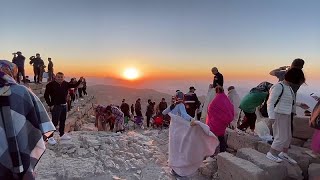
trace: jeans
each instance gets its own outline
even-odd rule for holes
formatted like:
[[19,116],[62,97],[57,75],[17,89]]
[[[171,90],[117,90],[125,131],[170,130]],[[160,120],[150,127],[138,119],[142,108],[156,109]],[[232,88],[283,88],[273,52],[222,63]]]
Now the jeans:
[[53,109],[51,113],[52,113],[52,121],[55,127],[57,127],[59,123],[59,128],[60,137],[64,135],[65,124],[67,112],[67,106],[65,105],[54,105]]

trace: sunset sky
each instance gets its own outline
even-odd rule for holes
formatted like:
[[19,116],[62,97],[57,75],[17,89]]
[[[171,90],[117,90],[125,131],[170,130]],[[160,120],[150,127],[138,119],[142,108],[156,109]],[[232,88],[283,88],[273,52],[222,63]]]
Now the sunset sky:
[[122,73],[127,68],[134,67],[138,69],[142,79],[199,79],[212,78],[210,68],[216,65],[224,75],[230,79],[237,79],[242,78],[263,79],[273,69],[283,65],[289,65],[293,59],[299,57],[306,60],[305,71],[308,79],[319,80],[320,58],[320,1],[282,0],[269,0],[265,1],[249,0],[212,0],[208,1],[198,0],[113,0],[57,0],[51,1],[37,0],[1,1],[0,8],[0,59],[12,59],[11,52],[21,51],[27,59],[26,64],[27,70],[31,74],[31,67],[28,63],[30,56],[40,53],[47,64],[47,58],[51,57],[54,63],[56,72],[61,71],[70,76],[95,76],[102,77],[123,78]]

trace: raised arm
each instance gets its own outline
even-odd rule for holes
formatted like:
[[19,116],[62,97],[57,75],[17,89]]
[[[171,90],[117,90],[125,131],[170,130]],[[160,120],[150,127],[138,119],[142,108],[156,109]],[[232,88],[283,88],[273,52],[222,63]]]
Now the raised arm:
[[191,121],[193,118],[188,114],[187,113],[184,105],[179,105],[181,106],[178,106],[181,116],[181,117],[187,121]]

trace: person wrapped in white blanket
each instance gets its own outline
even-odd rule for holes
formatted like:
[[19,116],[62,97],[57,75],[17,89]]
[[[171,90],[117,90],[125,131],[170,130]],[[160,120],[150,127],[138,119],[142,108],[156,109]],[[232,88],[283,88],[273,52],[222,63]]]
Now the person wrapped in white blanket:
[[210,130],[209,126],[201,122],[196,120],[187,114],[183,101],[184,94],[180,91],[178,91],[175,96],[175,102],[161,113],[165,115],[168,114],[171,118],[169,130],[169,155],[168,166],[172,169],[170,173],[176,177],[185,177],[192,176],[200,167],[203,163],[204,157],[212,155],[215,151],[219,143],[217,138]]

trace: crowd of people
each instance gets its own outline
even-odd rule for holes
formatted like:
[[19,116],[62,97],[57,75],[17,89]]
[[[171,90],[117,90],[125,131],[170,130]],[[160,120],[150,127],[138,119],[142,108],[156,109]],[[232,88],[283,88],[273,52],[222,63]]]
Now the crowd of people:
[[[48,83],[54,79],[54,72],[53,63],[50,57],[48,59],[48,68],[45,64],[45,63],[42,59],[39,53],[36,53],[36,56],[32,56],[28,59],[30,60],[29,64],[33,66],[34,78],[34,83],[37,84],[41,84],[43,80],[44,73],[47,73],[48,78],[47,79]],[[18,66],[18,71],[16,79],[19,84],[22,76],[22,82],[25,83],[29,83],[30,81],[25,74],[25,57],[23,56],[21,51],[16,51],[18,52],[12,53],[13,55],[12,63],[16,64],[17,68]],[[47,67],[47,71],[44,69]]]
[[[274,70],[269,73],[278,78],[278,83],[263,82],[251,89],[245,97],[241,100],[234,86],[227,87],[227,94],[224,89],[224,78],[217,67],[211,68],[214,78],[209,90],[215,92],[206,109],[201,104],[195,92],[195,88],[191,86],[186,94],[178,89],[169,104],[164,98],[157,104],[148,98],[145,115],[147,128],[154,125],[156,121],[150,122],[158,117],[164,121],[170,122],[170,118],[179,116],[192,130],[199,126],[204,127],[203,123],[199,121],[202,111],[206,116],[205,123],[220,144],[219,150],[210,154],[203,154],[203,158],[207,157],[204,162],[211,162],[216,153],[226,151],[227,147],[225,140],[225,133],[228,126],[240,132],[247,132],[255,136],[255,125],[257,118],[256,112],[257,108],[271,120],[274,140],[266,157],[271,160],[279,163],[284,160],[294,164],[298,163],[287,154],[291,142],[293,127],[293,118],[296,114],[296,105],[304,109],[310,108],[307,104],[296,102],[296,95],[300,87],[306,80],[303,72],[304,60],[300,59],[295,59],[290,67],[286,66]],[[49,107],[52,115],[51,119],[37,96],[24,86],[19,84],[22,75],[22,81],[26,82],[24,67],[24,58],[21,52],[17,52],[12,62],[0,60],[0,105],[1,115],[0,128],[5,129],[5,134],[1,137],[0,141],[7,150],[2,152],[1,157],[6,157],[12,160],[12,163],[1,162],[4,158],[0,160],[0,178],[19,179],[29,178],[34,180],[34,168],[45,149],[45,141],[53,145],[57,143],[53,136],[53,132],[59,127],[59,135],[61,140],[68,140],[72,138],[65,132],[65,125],[68,109],[72,107],[71,103],[75,101],[78,95],[80,99],[86,94],[86,80],[82,77],[78,80],[74,78],[67,82],[63,73],[59,72],[54,75],[52,62],[50,58],[48,66],[49,82],[46,86],[44,95],[45,101]],[[131,120],[144,119],[142,111],[141,99],[139,98],[130,107],[124,98],[120,106],[112,105],[95,107],[96,117],[96,125],[100,131],[106,131],[108,123],[111,131],[120,132],[125,131],[125,125]],[[320,152],[320,112],[319,97],[313,96],[318,102],[310,118],[310,126],[316,129],[312,144],[312,151],[306,152],[313,157],[318,157]],[[30,63],[34,68],[34,82],[40,84],[45,65],[39,54],[35,57],[30,57]],[[10,110],[20,114],[20,121],[28,121],[24,133],[33,132],[29,134],[23,134],[13,125],[12,114]],[[171,169],[171,175],[178,177],[182,175],[175,171],[184,172],[176,166]],[[179,130],[170,129],[169,137]],[[244,118],[239,115],[244,112]],[[173,151],[169,148],[169,154]],[[37,152],[35,153],[24,153],[26,152]],[[203,141],[202,138],[196,141]],[[22,137],[25,141],[21,142]]]

